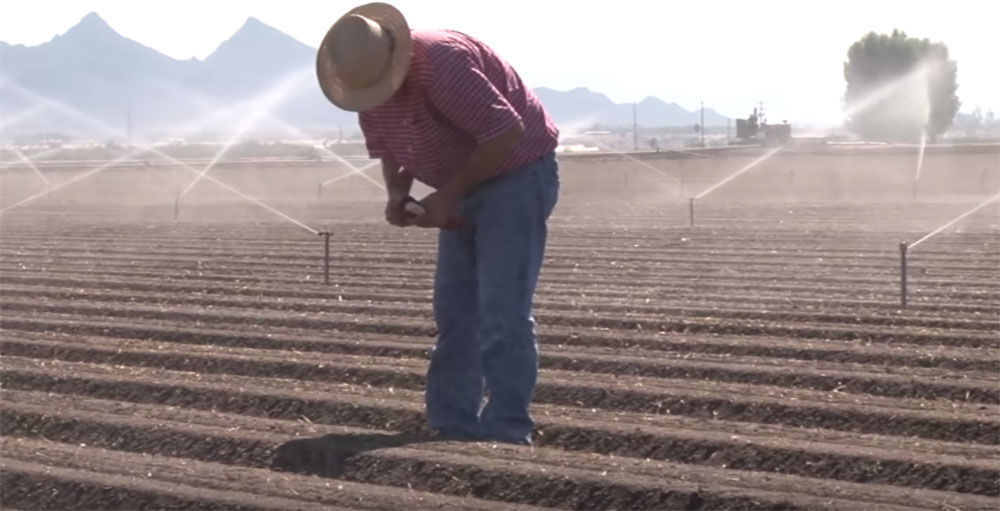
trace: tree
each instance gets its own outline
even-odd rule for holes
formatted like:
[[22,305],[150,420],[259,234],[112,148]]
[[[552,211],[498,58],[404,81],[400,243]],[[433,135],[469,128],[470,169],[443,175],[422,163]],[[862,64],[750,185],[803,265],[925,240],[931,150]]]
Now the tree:
[[903,31],[893,30],[892,35],[869,33],[851,45],[848,51],[848,59],[844,64],[844,76],[847,83],[845,98],[848,129],[866,139],[901,141],[917,141],[924,132],[932,139],[945,132],[950,126],[960,104],[957,94],[957,66],[954,60],[949,60],[948,49],[943,43],[908,37]]

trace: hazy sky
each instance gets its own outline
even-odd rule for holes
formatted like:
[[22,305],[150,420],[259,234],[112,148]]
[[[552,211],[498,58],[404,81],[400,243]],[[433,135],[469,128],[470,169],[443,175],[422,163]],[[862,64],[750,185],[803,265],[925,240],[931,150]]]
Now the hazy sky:
[[[729,116],[747,116],[757,101],[765,101],[770,120],[839,122],[844,85],[842,66],[849,45],[869,30],[889,32],[896,26],[910,35],[947,43],[958,66],[959,95],[965,112],[979,105],[1000,112],[1000,0],[907,1],[903,0],[697,1],[618,0],[603,3],[562,0],[507,0],[489,3],[471,0],[399,0],[395,2],[414,28],[456,28],[485,40],[511,62],[530,86],[545,86],[563,90],[581,85],[602,92],[619,102],[637,101],[651,94],[693,110],[701,100]],[[0,41],[36,46],[65,31],[90,11],[97,11],[117,32],[175,58],[206,57],[251,15],[315,48],[336,17],[359,2],[296,0],[10,0],[0,2]]]

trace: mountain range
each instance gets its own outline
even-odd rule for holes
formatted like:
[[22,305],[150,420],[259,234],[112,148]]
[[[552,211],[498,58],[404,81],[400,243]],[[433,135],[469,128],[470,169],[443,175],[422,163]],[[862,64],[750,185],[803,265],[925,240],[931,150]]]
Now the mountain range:
[[[148,136],[191,138],[259,133],[293,135],[357,131],[357,114],[337,109],[324,98],[315,80],[315,49],[252,17],[205,59],[177,60],[119,34],[96,13],[90,13],[69,30],[46,43],[29,47],[0,42],[0,110],[4,135],[52,132],[109,136],[123,133],[126,127]],[[542,87],[534,90],[564,132],[579,132],[599,125],[606,128],[633,125],[633,104],[616,103],[603,94],[581,87],[565,92]],[[650,96],[635,105],[638,123],[645,127],[682,126],[700,122],[700,114]],[[727,118],[706,107],[704,114],[705,125],[725,125]]]

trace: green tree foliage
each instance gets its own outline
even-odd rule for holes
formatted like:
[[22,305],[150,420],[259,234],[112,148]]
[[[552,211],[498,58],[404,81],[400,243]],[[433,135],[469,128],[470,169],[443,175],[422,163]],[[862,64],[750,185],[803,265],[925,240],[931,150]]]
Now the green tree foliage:
[[851,45],[848,51],[848,59],[844,64],[844,74],[847,86],[844,98],[848,114],[847,129],[868,140],[913,141],[919,139],[925,128],[928,136],[933,139],[949,128],[960,104],[957,94],[957,64],[949,58],[948,49],[943,43],[909,37],[902,31],[894,30],[891,35],[869,33]]

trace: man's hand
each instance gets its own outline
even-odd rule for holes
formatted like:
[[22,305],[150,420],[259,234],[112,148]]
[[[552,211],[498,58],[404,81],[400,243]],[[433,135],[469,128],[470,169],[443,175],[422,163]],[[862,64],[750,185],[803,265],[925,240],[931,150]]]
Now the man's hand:
[[449,219],[455,214],[459,200],[446,192],[439,190],[430,194],[420,201],[425,210],[424,214],[419,216],[410,218],[409,223],[420,227],[429,228],[444,228],[449,224]]
[[403,227],[411,225],[407,214],[404,210],[404,200],[396,197],[389,197],[385,211],[385,216],[388,223],[394,226]]

